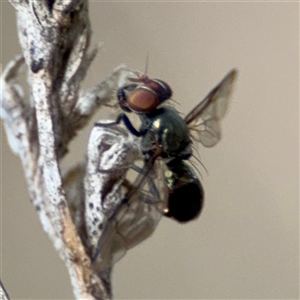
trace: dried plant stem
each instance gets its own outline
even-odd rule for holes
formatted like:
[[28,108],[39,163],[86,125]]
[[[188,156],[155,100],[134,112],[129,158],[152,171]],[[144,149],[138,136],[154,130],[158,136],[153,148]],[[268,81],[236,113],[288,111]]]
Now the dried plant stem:
[[[95,216],[89,212],[89,205],[85,210],[85,203],[98,202],[105,198],[107,191],[98,187],[109,185],[111,189],[117,181],[116,177],[99,174],[98,169],[102,153],[115,153],[115,149],[110,149],[118,140],[118,135],[114,135],[115,141],[104,149],[99,148],[106,135],[105,131],[97,130],[91,138],[88,156],[89,165],[85,169],[82,164],[70,171],[63,178],[60,167],[60,162],[67,153],[70,140],[75,136],[78,130],[85,126],[97,108],[102,104],[106,104],[112,99],[113,91],[123,83],[129,71],[123,66],[116,69],[111,76],[95,87],[85,93],[80,92],[80,84],[85,76],[86,72],[97,52],[97,48],[89,51],[91,31],[88,16],[87,0],[44,1],[24,0],[15,1],[11,0],[11,4],[16,8],[19,36],[23,53],[8,64],[1,77],[1,112],[10,145],[15,154],[19,156],[22,162],[29,189],[30,198],[40,218],[43,227],[59,253],[67,268],[72,282],[75,298],[80,299],[108,299],[112,297],[111,292],[110,279],[111,262],[107,262],[108,268],[100,270],[91,264],[91,258],[97,242],[103,231],[98,229],[97,235],[92,233]],[[137,145],[131,138],[125,137],[120,149],[127,147],[118,164],[128,166],[138,155]],[[25,99],[22,89],[17,82],[17,77],[25,66],[27,69],[30,86],[30,99]],[[122,199],[119,191],[110,199],[112,207],[116,207]],[[99,204],[98,219],[103,227],[106,221],[103,207]],[[126,169],[119,168],[119,176],[125,173]],[[74,211],[70,210],[71,204],[75,207]]]

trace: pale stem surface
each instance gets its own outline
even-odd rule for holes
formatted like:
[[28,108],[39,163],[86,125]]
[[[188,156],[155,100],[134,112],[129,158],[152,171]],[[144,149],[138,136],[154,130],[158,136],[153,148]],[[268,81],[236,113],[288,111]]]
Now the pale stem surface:
[[[109,217],[120,203],[123,196],[121,186],[123,177],[130,165],[139,155],[138,143],[121,126],[111,129],[95,128],[92,132],[87,150],[87,157],[78,162],[64,176],[61,171],[61,161],[68,152],[69,143],[88,122],[97,109],[102,105],[115,105],[116,90],[124,84],[130,72],[124,65],[116,68],[111,75],[96,86],[85,92],[80,90],[80,85],[85,77],[87,71],[97,52],[98,47],[90,48],[91,30],[89,21],[87,0],[42,1],[24,0],[15,1],[11,0],[11,4],[16,8],[19,37],[23,53],[11,61],[6,67],[1,77],[1,114],[12,151],[20,158],[28,185],[30,199],[39,216],[42,225],[66,266],[72,283],[74,294],[77,299],[110,299],[112,295],[110,276],[113,263],[111,255],[105,257],[104,269],[91,262],[95,248]],[[24,96],[23,89],[18,83],[18,77],[22,70],[26,70],[30,89],[30,98]],[[110,159],[115,153],[119,153],[117,159]],[[107,173],[101,173],[101,169],[113,170]]]

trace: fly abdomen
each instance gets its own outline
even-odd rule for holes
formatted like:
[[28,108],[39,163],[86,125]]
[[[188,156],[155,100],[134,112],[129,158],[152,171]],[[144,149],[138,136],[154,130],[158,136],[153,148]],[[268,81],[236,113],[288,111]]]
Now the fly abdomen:
[[169,190],[168,205],[165,216],[176,219],[179,222],[187,222],[192,220],[198,217],[200,213],[203,206],[204,195],[204,191],[201,183],[194,173],[191,167],[187,165],[184,161],[175,159],[170,162],[167,165],[169,169],[166,173],[166,178]]

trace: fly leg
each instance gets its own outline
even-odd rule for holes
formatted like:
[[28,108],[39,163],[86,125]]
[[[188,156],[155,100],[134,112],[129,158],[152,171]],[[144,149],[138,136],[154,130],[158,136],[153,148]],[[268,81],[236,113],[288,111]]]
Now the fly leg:
[[[139,200],[145,202],[145,203],[154,205],[158,203],[161,203],[162,201],[160,198],[159,192],[155,183],[153,179],[150,175],[147,179],[147,183],[149,187],[149,192],[145,191],[145,195],[139,197]],[[132,165],[131,168],[132,169],[135,171],[140,174],[144,174],[144,170],[138,166],[134,165]],[[146,196],[146,194],[150,194],[152,196]],[[154,199],[158,199],[159,200],[154,200]]]
[[98,127],[109,127],[111,126],[120,124],[120,123],[122,120],[128,130],[134,135],[138,137],[139,137],[142,135],[140,131],[136,130],[129,119],[126,114],[122,113],[123,114],[119,114],[116,120],[112,122],[104,123],[99,122],[95,123],[95,126]]

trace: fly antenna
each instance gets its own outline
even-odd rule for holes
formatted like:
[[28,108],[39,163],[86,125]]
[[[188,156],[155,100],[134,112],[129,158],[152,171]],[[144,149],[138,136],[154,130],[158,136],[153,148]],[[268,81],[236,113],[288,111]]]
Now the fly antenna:
[[146,61],[145,70],[144,74],[147,75],[148,71],[149,59],[149,51],[147,51],[146,57]]

